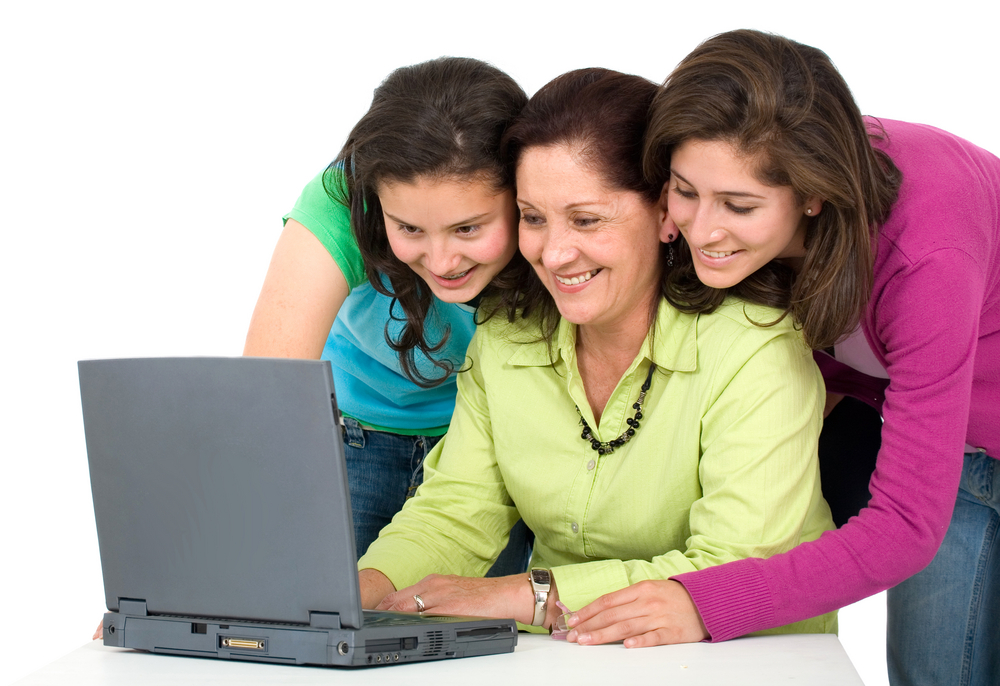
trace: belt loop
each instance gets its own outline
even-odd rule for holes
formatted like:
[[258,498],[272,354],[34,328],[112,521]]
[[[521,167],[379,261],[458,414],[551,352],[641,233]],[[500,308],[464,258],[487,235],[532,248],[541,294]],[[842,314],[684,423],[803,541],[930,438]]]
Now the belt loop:
[[354,418],[342,416],[341,421],[343,425],[345,440],[352,447],[361,449],[365,447],[365,438],[364,431],[359,422]]

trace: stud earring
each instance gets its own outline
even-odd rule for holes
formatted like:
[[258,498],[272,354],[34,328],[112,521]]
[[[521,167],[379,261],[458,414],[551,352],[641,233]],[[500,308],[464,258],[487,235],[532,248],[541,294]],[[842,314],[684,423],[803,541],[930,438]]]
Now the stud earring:
[[812,208],[808,208],[807,210],[806,208],[806,214],[808,215],[812,215],[813,211]]

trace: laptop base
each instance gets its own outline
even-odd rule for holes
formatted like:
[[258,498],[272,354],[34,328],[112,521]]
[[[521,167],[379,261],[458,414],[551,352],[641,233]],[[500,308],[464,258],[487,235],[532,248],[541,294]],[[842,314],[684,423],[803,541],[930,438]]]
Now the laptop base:
[[[423,626],[408,625],[379,627],[377,636],[361,639],[356,630],[318,628],[307,625],[277,624],[215,620],[195,617],[139,616],[110,612],[104,615],[104,645],[164,654],[286,664],[346,667],[367,667],[513,652],[517,642],[517,631],[505,620],[480,620],[477,626],[469,626],[469,618],[441,617],[442,623]],[[449,626],[460,621],[462,626]]]

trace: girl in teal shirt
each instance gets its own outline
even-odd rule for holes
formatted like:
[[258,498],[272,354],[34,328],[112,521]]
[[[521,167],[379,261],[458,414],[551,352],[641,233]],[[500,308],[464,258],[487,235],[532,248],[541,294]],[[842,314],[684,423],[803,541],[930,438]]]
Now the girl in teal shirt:
[[[455,405],[455,372],[464,365],[466,349],[475,328],[475,306],[480,295],[504,283],[516,254],[517,209],[513,197],[513,171],[500,154],[500,137],[528,100],[520,87],[502,71],[474,59],[443,58],[393,71],[376,90],[369,110],[355,126],[337,158],[306,187],[287,216],[250,324],[244,355],[329,359],[332,364],[343,426],[358,554],[363,552],[423,479],[423,458],[446,431]],[[510,569],[524,568],[525,546],[523,526],[515,530]]]

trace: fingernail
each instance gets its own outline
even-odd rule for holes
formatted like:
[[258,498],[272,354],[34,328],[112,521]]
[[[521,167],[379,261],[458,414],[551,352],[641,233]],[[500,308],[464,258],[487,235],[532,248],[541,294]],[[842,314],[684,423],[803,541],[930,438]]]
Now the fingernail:
[[578,635],[577,640],[577,644],[586,644],[591,642],[591,635],[588,633]]
[[574,612],[566,616],[566,622],[568,626],[573,627],[580,622],[579,621],[578,617]]
[[577,631],[575,630],[571,630],[567,635],[566,640],[569,642],[575,642],[577,639]]

